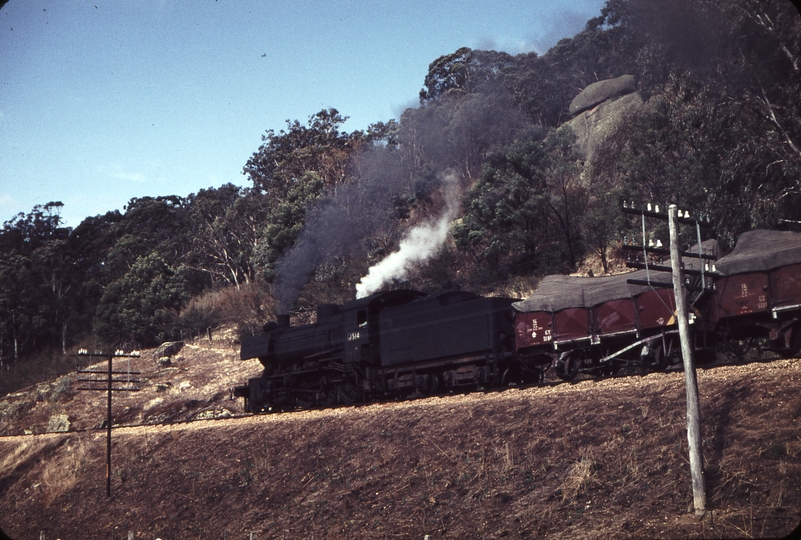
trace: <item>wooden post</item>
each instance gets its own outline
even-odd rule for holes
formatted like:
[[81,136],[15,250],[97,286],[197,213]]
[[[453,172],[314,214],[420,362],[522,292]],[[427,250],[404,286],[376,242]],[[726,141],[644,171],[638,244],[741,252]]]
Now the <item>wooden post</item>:
[[[139,372],[130,372],[130,363],[128,372],[113,371],[113,360],[115,356],[124,357],[139,356],[138,351],[127,355],[120,352],[108,355],[108,365],[105,379],[97,378],[104,371],[77,369],[77,373],[90,375],[86,378],[78,378],[79,382],[88,383],[88,386],[76,388],[78,390],[107,391],[106,446],[106,496],[111,497],[112,455],[112,426],[113,422],[112,411],[112,392],[117,391],[136,391],[140,389],[131,385],[141,381],[136,378],[132,379],[130,375],[139,375]],[[91,356],[86,348],[78,351],[78,356],[89,355],[91,365]],[[105,383],[105,387],[92,386],[94,382]],[[127,378],[114,378],[114,374],[127,375]],[[94,354],[103,354],[96,351]]]
[[111,459],[112,445],[112,408],[113,374],[112,367],[113,355],[109,354],[108,359],[108,384],[107,407],[107,447],[106,480],[106,493],[107,497],[111,497],[111,469],[112,463]]
[[700,429],[700,407],[695,367],[693,357],[693,345],[691,339],[688,318],[688,313],[680,251],[680,241],[677,222],[677,205],[671,204],[668,210],[670,241],[670,250],[676,312],[685,376],[687,412],[687,428],[694,507],[696,514],[702,514],[705,510],[706,498],[706,490],[703,469]]

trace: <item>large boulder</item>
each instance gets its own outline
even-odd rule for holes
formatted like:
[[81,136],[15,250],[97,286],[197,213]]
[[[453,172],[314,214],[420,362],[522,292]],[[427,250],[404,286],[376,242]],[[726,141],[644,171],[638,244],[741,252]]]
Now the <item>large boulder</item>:
[[592,108],[606,101],[636,92],[636,83],[634,75],[624,75],[617,78],[604,80],[593,83],[588,86],[574,98],[569,107],[569,112],[574,115]]
[[585,111],[577,115],[566,123],[576,135],[576,148],[588,160],[592,158],[594,152],[601,144],[633,115],[642,114],[650,108],[649,104],[644,102],[638,93],[632,93],[611,101],[607,101],[590,110]]
[[57,414],[50,417],[46,431],[48,433],[64,432],[68,432],[71,424],[69,420],[68,415],[64,414]]
[[[181,350],[184,345],[183,341],[176,341],[174,342],[165,342],[154,351],[153,356],[154,361],[158,363],[162,362],[163,357],[170,358],[177,354]],[[169,362],[166,364],[169,365]]]

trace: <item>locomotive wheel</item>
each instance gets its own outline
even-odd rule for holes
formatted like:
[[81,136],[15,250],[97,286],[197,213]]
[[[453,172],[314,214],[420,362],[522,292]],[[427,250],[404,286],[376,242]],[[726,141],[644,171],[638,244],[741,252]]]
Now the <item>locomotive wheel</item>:
[[314,397],[311,393],[304,392],[298,393],[295,397],[295,403],[296,407],[300,409],[305,410],[311,409],[314,405]]
[[325,385],[320,390],[317,395],[317,404],[321,407],[325,408],[327,407],[331,407],[336,401],[338,393],[338,387],[335,386]]
[[338,403],[345,405],[351,405],[360,399],[360,389],[354,381],[348,381],[338,387]]
[[424,396],[435,395],[439,387],[439,380],[436,374],[425,374],[423,375],[418,375],[416,379],[416,385],[415,392]]
[[436,373],[430,375],[429,385],[427,391],[428,395],[434,395],[438,392],[439,386],[439,379]]
[[254,414],[258,414],[258,413],[262,412],[262,408],[259,404],[252,401],[246,398],[245,411],[250,412]]

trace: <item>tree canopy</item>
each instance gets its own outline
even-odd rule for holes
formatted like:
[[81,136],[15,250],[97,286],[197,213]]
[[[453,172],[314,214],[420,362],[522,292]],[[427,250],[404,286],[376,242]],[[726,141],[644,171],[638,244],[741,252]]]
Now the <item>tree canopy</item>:
[[[278,130],[269,129],[243,168],[247,188],[230,183],[188,195],[133,198],[123,210],[87,218],[73,230],[61,225],[59,201],[36,207],[6,222],[0,232],[0,358],[22,358],[48,348],[62,351],[91,334],[113,344],[152,345],[172,331],[191,298],[211,291],[261,289],[274,302],[288,283],[287,309],[304,309],[320,302],[348,300],[367,268],[397,248],[406,229],[435,219],[448,205],[443,177],[456,176],[462,202],[449,239],[439,253],[408,276],[403,284],[429,290],[460,286],[483,292],[501,290],[517,277],[575,270],[587,256],[597,256],[606,269],[610,247],[630,230],[618,211],[621,200],[676,202],[712,216],[719,240],[729,247],[743,230],[801,220],[801,20],[787,0],[686,1],[610,0],[574,37],[562,40],[545,53],[510,54],[463,47],[430,62],[416,105],[405,110],[398,119],[376,121],[365,131],[344,131],[347,116],[330,107]],[[569,102],[590,83],[633,74],[644,106],[619,124],[588,157],[578,150],[570,125]],[[275,307],[260,304],[239,309],[262,314]],[[191,316],[206,321],[203,312]]]

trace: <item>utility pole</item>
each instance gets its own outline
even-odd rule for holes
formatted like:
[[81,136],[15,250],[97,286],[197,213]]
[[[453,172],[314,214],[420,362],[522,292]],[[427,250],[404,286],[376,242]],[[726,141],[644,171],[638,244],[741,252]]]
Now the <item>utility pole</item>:
[[687,414],[687,430],[694,505],[695,513],[700,514],[705,511],[706,501],[706,490],[702,459],[700,425],[700,407],[695,366],[693,355],[693,345],[689,327],[687,303],[680,250],[680,239],[677,221],[677,214],[678,210],[676,204],[671,204],[668,209],[668,216],[670,240],[670,248],[673,288],[676,305],[676,312],[685,377]]
[[[141,381],[136,378],[131,378],[131,375],[138,375],[139,372],[129,371],[113,371],[112,362],[114,358],[127,357],[139,357],[139,352],[125,354],[119,350],[112,354],[108,354],[108,364],[105,378],[96,377],[105,373],[99,370],[76,370],[80,374],[90,374],[88,378],[79,378],[78,382],[89,383],[84,387],[79,387],[78,390],[97,391],[107,391],[107,411],[106,428],[107,432],[106,455],[106,496],[111,498],[111,457],[112,443],[111,439],[112,433],[112,392],[119,391],[136,391],[140,389],[135,385]],[[78,351],[78,356],[104,355],[98,351],[91,355],[85,348]],[[114,378],[114,375],[127,375],[127,378]],[[96,386],[92,383],[103,383]]]
[[[629,280],[629,283],[654,287],[665,287],[672,288],[676,307],[675,319],[677,323],[685,377],[687,416],[687,428],[694,508],[697,515],[705,512],[706,502],[706,492],[701,445],[700,424],[700,405],[695,366],[693,357],[696,343],[690,330],[686,280],[684,275],[689,275],[701,281],[688,289],[699,292],[699,297],[710,292],[704,260],[714,260],[716,256],[703,253],[701,242],[700,227],[709,225],[709,219],[690,218],[689,212],[681,213],[675,204],[669,205],[667,214],[660,212],[659,205],[653,206],[649,204],[642,208],[635,208],[635,203],[628,204],[624,200],[622,212],[626,213],[640,215],[642,219],[642,246],[628,245],[625,241],[623,248],[630,251],[642,251],[642,262],[627,262],[627,266],[660,272],[672,272],[672,284],[651,280],[649,276],[647,281]],[[645,217],[668,221],[670,240],[669,250],[663,249],[660,243],[647,243]],[[698,249],[697,253],[682,251],[678,227],[678,223],[696,226]],[[648,254],[660,256],[670,255],[671,267],[648,263]],[[684,269],[683,264],[683,257],[698,258],[700,269]]]

